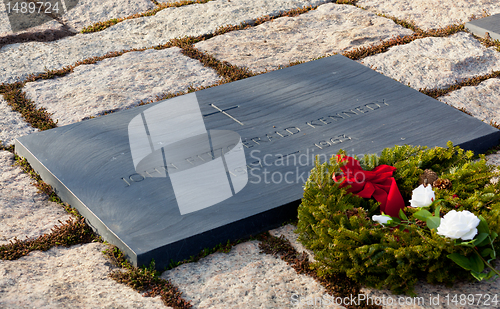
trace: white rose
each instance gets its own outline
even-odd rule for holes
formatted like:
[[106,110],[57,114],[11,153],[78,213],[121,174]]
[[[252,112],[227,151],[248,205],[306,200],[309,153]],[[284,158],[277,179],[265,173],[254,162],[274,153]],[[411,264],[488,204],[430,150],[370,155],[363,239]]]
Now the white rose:
[[480,224],[480,219],[470,212],[466,210],[458,212],[454,210],[451,210],[441,219],[439,227],[437,229],[437,234],[453,239],[472,240],[478,232],[476,227]]
[[372,220],[377,222],[381,224],[387,224],[392,218],[390,216],[386,215],[373,215],[372,218]]
[[412,191],[412,198],[409,202],[412,207],[425,207],[430,205],[434,200],[435,199],[435,195],[431,185],[428,185],[426,188],[423,184],[419,186],[419,187]]

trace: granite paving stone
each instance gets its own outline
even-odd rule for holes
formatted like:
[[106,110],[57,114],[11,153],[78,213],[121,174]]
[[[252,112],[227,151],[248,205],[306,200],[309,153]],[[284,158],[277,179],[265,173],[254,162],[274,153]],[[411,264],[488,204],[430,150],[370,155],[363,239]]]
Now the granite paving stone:
[[25,122],[20,113],[11,110],[12,109],[0,95],[0,139],[1,143],[5,146],[13,144],[15,138],[19,137],[38,131],[38,130],[32,127],[27,123]]
[[319,6],[316,10],[294,17],[282,17],[249,29],[231,32],[195,44],[196,47],[220,59],[242,67],[246,66],[251,70],[257,72],[276,69],[295,61],[307,61],[318,57],[341,52],[354,48],[368,45],[400,35],[410,35],[412,31],[404,28],[385,18],[379,17],[374,14],[351,5],[341,5],[330,3]]
[[39,106],[47,109],[54,121],[59,120],[58,125],[64,125],[79,121],[88,116],[95,116],[104,111],[121,109],[131,107],[143,101],[151,100],[164,93],[169,92],[173,93],[187,91],[189,86],[195,87],[208,86],[217,82],[221,79],[215,70],[205,67],[198,61],[181,54],[181,49],[175,47],[162,50],[149,50],[138,52],[130,52],[118,57],[105,59],[94,64],[77,66],[72,73],[60,78],[27,83],[24,89],[29,97]]
[[[295,270],[285,262],[278,258],[260,252],[257,241],[250,241],[234,246],[229,253],[214,253],[194,263],[184,264],[163,273],[161,277],[170,280],[182,291],[185,298],[191,301],[195,308],[311,308],[305,305],[307,299],[312,299],[326,295],[325,289],[311,277],[297,274]],[[325,305],[324,308],[343,308],[339,306]],[[301,304],[297,301],[291,301],[294,294],[294,299],[304,299]]]
[[80,31],[85,27],[98,22],[103,22],[115,18],[126,17],[138,13],[144,12],[156,7],[151,0],[122,0],[118,1],[110,0],[79,0],[78,5],[72,9],[66,14],[63,17],[64,22],[66,22],[72,27],[78,31]]
[[482,82],[477,86],[468,86],[452,92],[437,99],[457,108],[463,108],[477,118],[487,123],[494,122],[500,124],[500,78],[492,78]]
[[14,163],[14,155],[6,151],[0,151],[0,245],[7,244],[16,237],[21,240],[27,238],[34,238],[49,232],[56,225],[60,225],[59,220],[63,222],[69,219],[70,215],[66,212],[62,206],[56,203],[48,201],[47,195],[37,192],[36,187],[32,183],[32,179],[17,166],[12,166]]
[[486,48],[470,34],[464,32],[460,32],[448,37],[432,37],[416,40],[408,44],[391,47],[387,52],[368,57],[361,60],[359,62],[379,72],[415,89],[426,88],[430,89],[437,88],[444,88],[453,84],[460,80],[490,73],[495,70],[500,70],[500,53],[492,47]]
[[361,7],[373,12],[380,13],[406,20],[415,22],[417,26],[425,30],[442,28],[457,23],[464,23],[468,21],[472,15],[479,16],[486,14],[492,15],[500,12],[500,6],[497,0],[443,0],[432,2],[431,6],[428,0],[414,0],[410,1],[390,0],[359,0],[356,4]]
[[106,245],[99,243],[89,243],[91,244],[78,245],[67,248],[61,247],[56,247],[45,252],[35,251],[26,256],[14,261],[0,261],[0,307],[5,309],[30,308],[44,309],[55,308],[149,308],[170,308],[163,304],[159,297],[152,298],[144,297],[136,291],[107,277],[110,272],[115,269],[100,251],[106,249]]
[[[148,0],[123,0],[118,2],[111,0],[79,0],[78,5],[71,9],[62,16],[62,21],[76,31],[80,31],[85,27],[98,22],[103,22],[115,18],[124,17],[149,10],[155,7],[152,1]],[[0,0],[0,36],[8,35],[13,33],[10,28],[8,16],[5,10],[5,6]],[[27,29],[17,33],[40,31],[48,29],[56,30],[61,29],[61,25],[56,21],[52,21]]]
[[85,59],[97,56],[102,56],[110,52],[139,48],[151,47],[166,43],[171,39],[186,36],[198,36],[211,33],[220,27],[226,25],[237,25],[243,22],[249,22],[263,16],[270,15],[275,15],[283,11],[310,5],[318,5],[329,0],[231,0],[218,0],[202,4],[197,4],[165,9],[152,16],[133,19],[124,21],[102,31],[88,34],[81,34],[52,42],[31,42],[4,46],[0,51],[0,83],[7,82],[12,82],[25,78],[30,74],[42,73],[48,70],[59,69]]
[[[7,9],[3,1],[4,0],[0,0],[0,37],[14,34],[11,28],[9,18],[7,14]],[[62,30],[62,25],[53,19],[52,21],[27,29],[24,31],[16,32],[19,33],[34,32],[48,30],[48,29],[55,30]]]
[[7,34],[7,33],[11,32],[11,28],[9,23],[8,14],[7,16],[6,8],[3,2],[4,1],[0,1],[0,36]]
[[[486,157],[488,161],[489,164],[495,165],[500,167],[500,151],[496,151],[498,152],[491,154],[487,156]],[[492,180],[494,181],[498,181],[498,177],[496,180]]]

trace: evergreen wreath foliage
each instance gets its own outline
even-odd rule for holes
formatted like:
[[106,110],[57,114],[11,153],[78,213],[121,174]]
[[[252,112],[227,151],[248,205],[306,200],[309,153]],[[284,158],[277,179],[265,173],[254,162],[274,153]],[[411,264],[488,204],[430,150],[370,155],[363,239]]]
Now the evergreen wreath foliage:
[[[380,214],[379,203],[372,199],[365,199],[347,192],[348,187],[342,188],[332,180],[332,174],[342,172],[335,156],[321,165],[318,159],[305,185],[303,198],[298,210],[298,219],[297,231],[300,240],[306,247],[314,252],[316,262],[312,265],[320,276],[336,273],[343,273],[355,281],[370,287],[391,289],[395,293],[404,293],[415,295],[413,288],[419,279],[423,279],[430,283],[441,283],[449,286],[456,280],[472,279],[471,274],[446,257],[453,252],[468,256],[473,254],[473,249],[462,246],[455,246],[451,240],[437,234],[436,231],[414,225],[403,228],[383,226],[371,220],[371,215]],[[438,147],[430,149],[420,146],[398,146],[384,149],[380,155],[366,155],[362,158],[357,158],[364,170],[371,170],[383,163],[397,168],[393,175],[403,197],[406,202],[411,198],[412,190],[418,187],[419,177],[423,174],[425,169],[432,169],[440,178],[451,180],[452,187],[445,189],[434,189],[437,199],[443,199],[440,203],[441,216],[451,210],[467,210],[476,215],[482,215],[489,224],[490,230],[500,234],[500,183],[494,179],[499,176],[498,168],[486,164],[485,155],[480,155],[478,160],[473,160],[474,152],[462,150],[448,141],[447,148]],[[411,219],[418,208],[405,207],[405,215]],[[498,252],[499,240],[492,243]],[[435,212],[434,206],[430,206],[429,212]],[[347,154],[341,149],[339,155]]]

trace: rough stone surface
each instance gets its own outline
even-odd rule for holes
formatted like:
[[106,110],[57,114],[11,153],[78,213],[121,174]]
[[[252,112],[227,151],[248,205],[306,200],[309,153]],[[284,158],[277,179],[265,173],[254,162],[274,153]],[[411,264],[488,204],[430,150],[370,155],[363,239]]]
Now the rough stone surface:
[[296,61],[308,61],[318,57],[341,52],[364,45],[369,45],[399,35],[410,35],[412,31],[404,28],[385,18],[379,17],[374,14],[350,5],[339,5],[330,3],[319,6],[316,10],[294,17],[284,17],[245,30],[235,31],[197,43],[196,47],[213,55],[217,58],[239,66],[245,66],[256,72],[275,69]]
[[359,0],[356,4],[371,11],[384,14],[406,20],[415,22],[415,24],[425,30],[431,29],[435,29],[458,23],[467,23],[472,15],[481,16],[485,13],[492,15],[500,12],[500,8],[498,0],[442,0],[433,2],[430,6],[428,0],[414,0],[410,1],[390,0]]
[[[489,164],[494,165],[495,165],[498,167],[500,167],[500,151],[496,152],[498,153],[491,154],[487,156],[486,157],[487,160]],[[495,182],[499,180],[500,179],[496,178],[491,180],[493,182]]]
[[141,294],[126,286],[118,283],[107,277],[110,272],[115,269],[101,252],[107,246],[99,243],[92,243],[83,245],[77,245],[69,248],[57,247],[45,252],[35,251],[26,256],[14,261],[0,261],[0,307],[5,309],[30,308],[44,309],[57,308],[167,308],[158,297],[152,298],[142,297]]
[[487,123],[494,122],[500,124],[500,78],[492,78],[482,82],[477,86],[468,86],[452,92],[444,96],[438,98],[439,100],[459,109],[462,108],[469,112],[475,117]]
[[[14,34],[12,31],[4,2],[0,0],[0,37]],[[61,30],[63,26],[56,21],[52,20],[52,21],[21,31],[17,32],[17,34],[24,33],[43,31],[48,29],[55,30]]]
[[361,60],[359,62],[381,73],[415,89],[424,88],[443,88],[453,84],[458,80],[488,74],[495,70],[500,70],[500,53],[496,51],[494,47],[486,48],[469,33],[460,32],[448,37],[438,38],[432,37],[416,40],[408,44],[392,47],[387,52],[368,57]]
[[[79,0],[78,5],[62,16],[62,21],[76,31],[81,31],[84,27],[89,26],[97,22],[103,22],[115,18],[124,17],[149,10],[155,7],[152,1],[148,0],[122,0],[118,2],[113,0]],[[0,0],[0,36],[13,34],[10,27],[8,18],[4,4]],[[17,33],[39,31],[47,29],[60,29],[61,25],[55,21],[51,21],[28,29]]]
[[170,49],[160,50],[148,50],[141,52],[130,52],[116,58],[109,58],[92,65],[83,65],[76,67],[74,71],[68,75],[60,78],[27,83],[24,89],[28,95],[38,106],[46,108],[49,113],[53,113],[52,118],[59,121],[57,125],[64,125],[79,121],[86,116],[94,116],[104,111],[127,108],[138,104],[141,100],[147,101],[167,92],[173,93],[187,91],[190,85],[194,87],[205,86],[216,83],[220,78],[215,70],[205,67],[199,62],[181,54],[180,48],[175,47]]
[[62,206],[49,201],[45,194],[37,193],[36,187],[32,185],[32,181],[29,176],[22,171],[18,166],[12,166],[14,163],[14,155],[6,151],[0,151],[0,245],[7,244],[16,237],[21,240],[40,236],[50,231],[56,225],[60,224],[58,220],[62,222],[68,220],[70,216],[65,211]]
[[275,15],[279,12],[310,5],[317,5],[328,0],[233,0],[229,2],[225,0],[218,0],[202,4],[196,4],[173,8],[164,9],[153,16],[127,20],[102,31],[88,34],[82,34],[47,43],[33,42],[4,46],[0,51],[0,83],[17,81],[26,77],[32,73],[42,73],[49,69],[59,69],[91,57],[102,56],[110,52],[138,48],[151,47],[166,43],[170,39],[187,36],[196,36],[211,33],[221,26],[228,25],[236,25],[246,21],[251,21],[266,15]]
[[294,225],[288,224],[286,225],[269,231],[270,234],[276,237],[280,237],[282,236],[290,241],[290,243],[298,253],[306,252],[309,256],[309,260],[313,262],[314,261],[314,257],[313,252],[305,248],[299,240],[298,242],[298,234],[295,233],[296,228]]
[[25,122],[20,113],[13,111],[4,99],[0,97],[0,139],[0,143],[5,146],[13,144],[15,138],[29,134],[38,131]]
[[151,0],[124,0],[118,1],[112,0],[79,0],[78,5],[72,9],[65,15],[63,16],[63,20],[69,24],[70,26],[79,31],[85,27],[93,24],[97,22],[103,22],[113,18],[126,17],[138,13],[144,12],[155,7],[155,6]]
[[[195,308],[288,308],[293,307],[292,296],[306,298],[323,297],[325,290],[321,285],[308,276],[298,274],[285,262],[278,258],[260,252],[257,241],[249,241],[236,246],[228,253],[215,253],[208,256],[195,263],[184,264],[163,273],[162,278],[171,280],[182,291],[185,298],[192,301]],[[332,306],[324,306],[324,308],[340,308]],[[302,309],[305,306],[297,306]]]
[[8,15],[7,15],[5,6],[3,2],[4,1],[0,1],[0,36],[1,36],[7,33],[11,32],[11,28],[9,22]]

